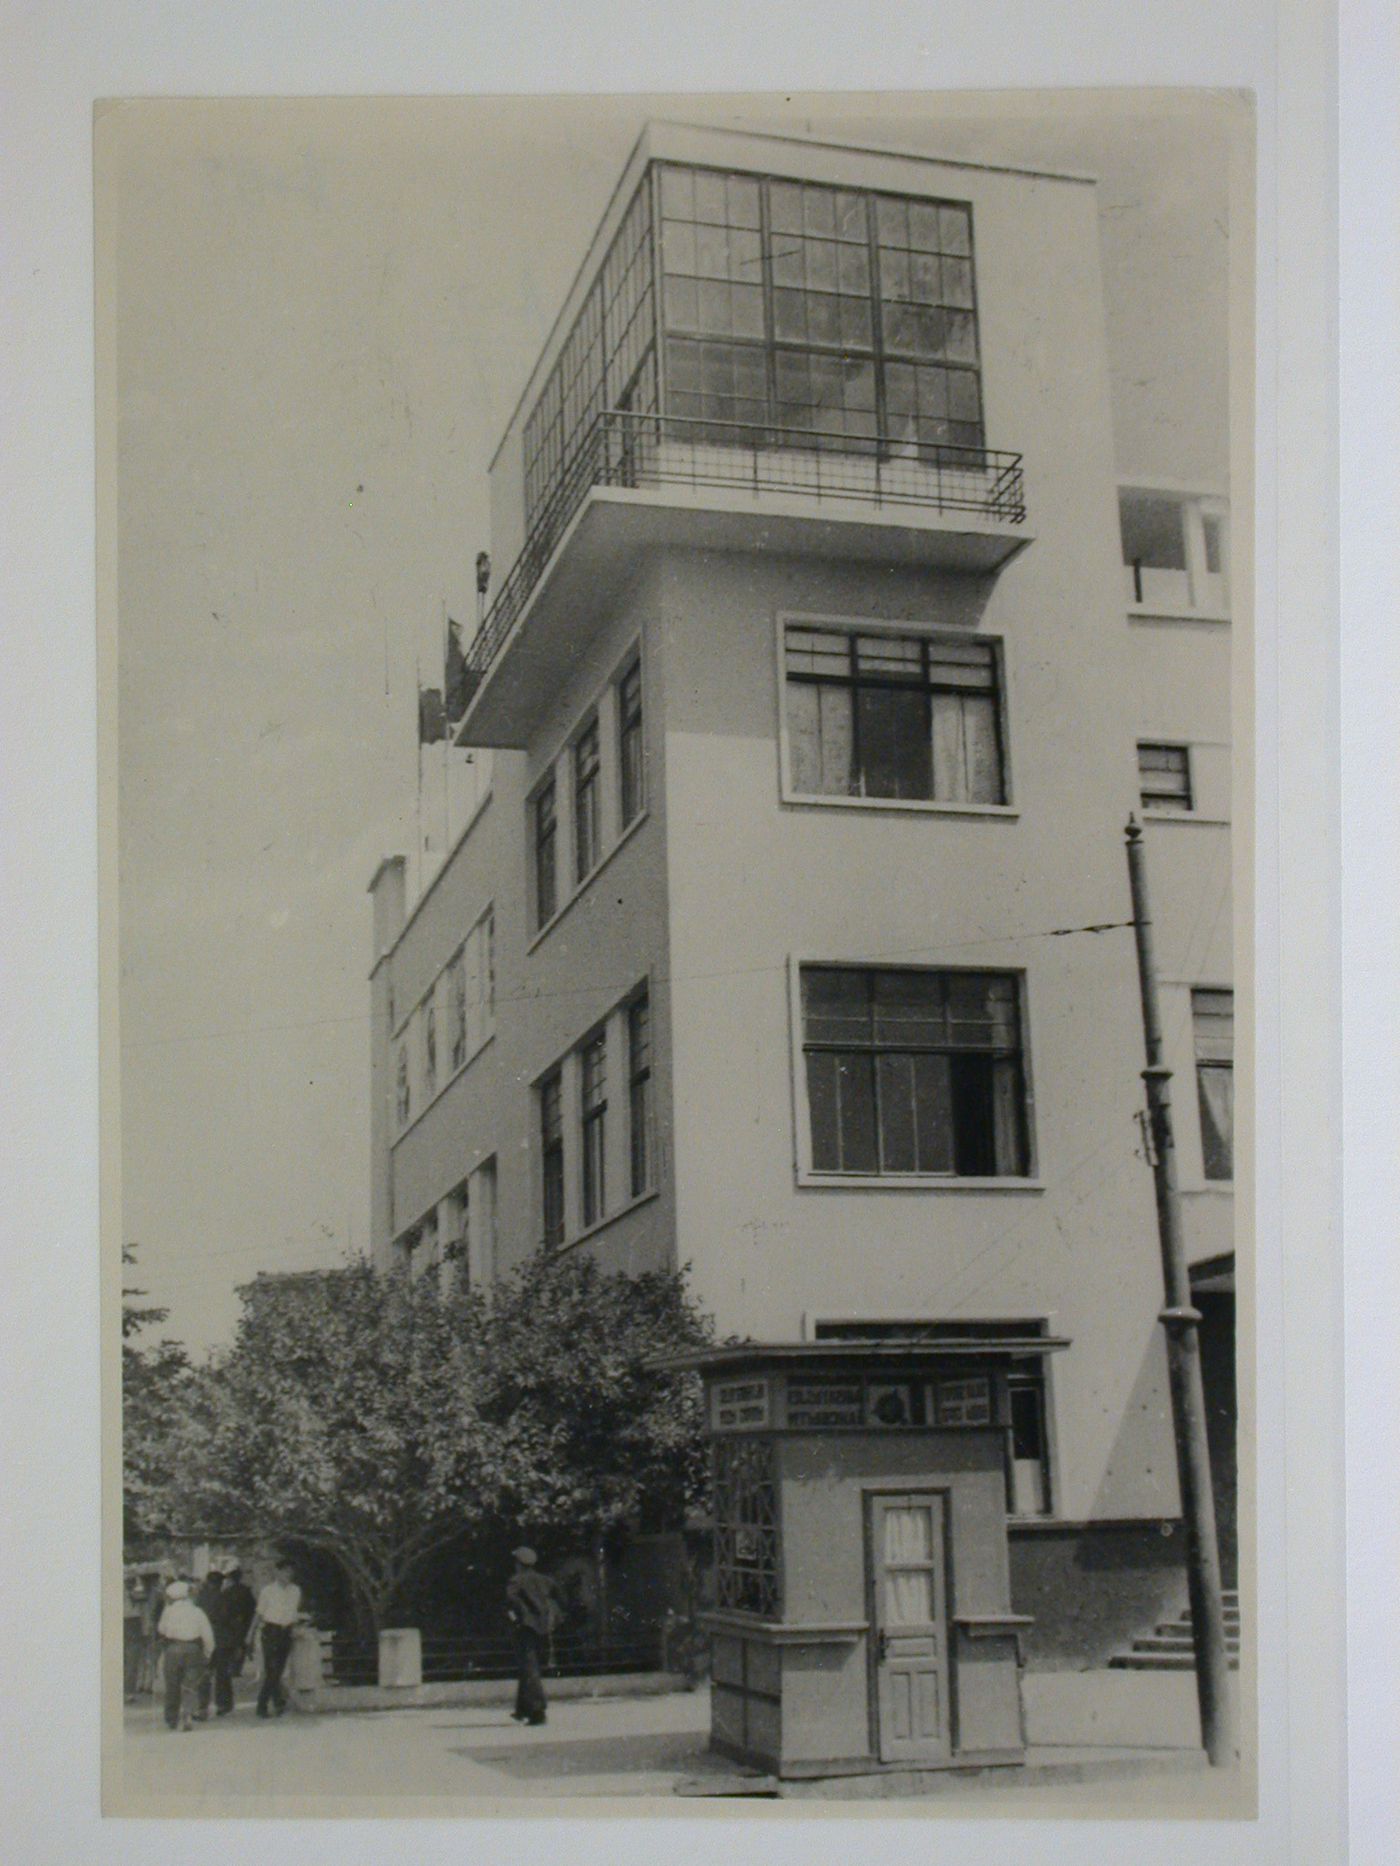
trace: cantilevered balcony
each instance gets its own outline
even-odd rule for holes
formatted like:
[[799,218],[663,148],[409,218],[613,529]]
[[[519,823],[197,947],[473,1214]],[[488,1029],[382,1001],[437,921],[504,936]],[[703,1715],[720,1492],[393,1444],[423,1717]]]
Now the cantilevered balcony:
[[467,653],[468,708],[459,734],[465,743],[518,746],[554,686],[561,653],[592,632],[641,550],[657,546],[807,555],[828,560],[923,565],[974,574],[993,574],[1028,541],[1021,455],[1001,451],[624,411],[605,411],[595,418],[555,483]]

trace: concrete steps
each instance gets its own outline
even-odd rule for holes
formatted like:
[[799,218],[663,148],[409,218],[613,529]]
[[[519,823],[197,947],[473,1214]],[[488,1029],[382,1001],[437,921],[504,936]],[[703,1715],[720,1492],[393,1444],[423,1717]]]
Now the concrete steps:
[[[1109,1661],[1110,1669],[1141,1671],[1172,1671],[1193,1670],[1195,1665],[1192,1619],[1189,1610],[1173,1621],[1160,1623],[1151,1632],[1135,1639],[1130,1650],[1115,1654]],[[1239,1667],[1241,1627],[1238,1592],[1226,1589],[1223,1598],[1227,1656],[1232,1670]]]

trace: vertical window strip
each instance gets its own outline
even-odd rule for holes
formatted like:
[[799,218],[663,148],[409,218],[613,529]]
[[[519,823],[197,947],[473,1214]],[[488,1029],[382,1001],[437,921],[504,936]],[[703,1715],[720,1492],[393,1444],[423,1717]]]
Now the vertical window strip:
[[574,779],[573,794],[575,846],[575,881],[581,884],[597,864],[599,853],[599,790],[600,752],[598,724],[595,716],[575,743],[573,762]]
[[538,790],[534,801],[536,925],[542,928],[554,915],[557,908],[557,820],[555,779],[551,776]]
[[1224,989],[1196,988],[1191,996],[1204,1178],[1211,1181],[1231,1181],[1233,1174],[1233,992]]
[[606,1033],[602,1031],[580,1049],[580,1099],[582,1190],[582,1223],[587,1227],[599,1222],[606,1212]]
[[564,1188],[564,1151],[562,1113],[562,1075],[557,1070],[542,1082],[538,1091],[540,1124],[543,1244],[549,1248],[556,1248],[564,1243],[565,1231]]
[[651,1034],[649,998],[643,994],[628,1007],[627,1016],[629,1066],[630,1162],[630,1195],[636,1199],[651,1188],[653,1174],[653,1135],[654,1127],[651,1066]]
[[645,802],[641,668],[639,659],[632,663],[618,683],[618,704],[620,823],[625,829],[640,813]]

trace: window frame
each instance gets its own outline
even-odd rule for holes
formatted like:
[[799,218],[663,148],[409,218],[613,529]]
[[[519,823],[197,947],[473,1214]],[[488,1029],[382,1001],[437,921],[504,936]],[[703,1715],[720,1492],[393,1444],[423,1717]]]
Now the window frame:
[[[646,712],[641,651],[636,650],[629,655],[614,682],[617,753],[618,830],[619,837],[646,812],[647,802],[645,727]],[[635,714],[629,717],[625,696],[628,683],[635,679],[636,689]],[[635,762],[629,774],[628,758],[629,745],[635,745]],[[629,793],[629,775],[632,780]]]
[[[568,1238],[564,1078],[563,1063],[556,1063],[535,1085],[535,1125],[539,1149],[540,1229],[542,1249],[555,1250],[563,1247]],[[553,1092],[558,1119],[551,1123],[546,1118],[549,1096]]]
[[[650,990],[645,986],[621,1006],[626,1053],[628,1096],[628,1180],[630,1201],[640,1200],[656,1188],[655,1145],[654,1031]],[[645,1060],[639,1064],[636,1036],[636,1020],[640,1012],[646,1017]]]
[[[1196,814],[1196,798],[1191,743],[1181,740],[1155,739],[1137,739],[1136,744],[1140,806],[1144,814],[1177,817]],[[1184,780],[1184,802],[1173,802],[1166,793],[1149,796],[1142,761],[1143,752],[1180,753],[1182,760],[1182,773]]]
[[[780,800],[784,805],[805,808],[944,814],[1013,819],[1018,817],[1010,730],[1012,687],[1006,639],[1003,633],[890,618],[779,610],[774,617],[774,654]],[[930,646],[942,643],[965,644],[972,639],[991,648],[994,678],[994,718],[1000,765],[1002,801],[998,803],[931,798],[895,798],[805,791],[796,789],[788,717],[787,636],[790,629],[824,630],[845,635],[917,640]]]
[[[1189,989],[1192,1058],[1195,1078],[1198,1131],[1202,1184],[1212,1190],[1231,1191],[1235,1182],[1235,1098],[1234,985],[1192,984]],[[1204,1080],[1207,1075],[1225,1076],[1229,1079],[1231,1123],[1228,1172],[1212,1172],[1206,1137],[1206,1101]],[[1230,1058],[1226,1060],[1216,1057],[1202,1057],[1200,1045],[1201,1036],[1197,998],[1229,995],[1231,1002]]]
[[[1035,1090],[1031,1056],[1030,990],[1025,967],[930,963],[912,966],[897,965],[878,957],[834,957],[806,952],[789,956],[790,1059],[794,1116],[794,1164],[797,1185],[811,1188],[877,1190],[1043,1192],[1035,1114]],[[846,1172],[814,1165],[811,1106],[807,1080],[805,1031],[802,1000],[802,974],[809,969],[863,972],[916,972],[945,976],[957,974],[996,975],[1016,983],[1021,1138],[1024,1170],[1018,1174],[973,1174],[914,1172]]]
[[[559,788],[557,771],[553,764],[530,793],[528,805],[530,818],[531,880],[535,929],[540,932],[555,918],[561,908],[559,893]],[[550,816],[547,836],[541,829],[541,809],[547,798]],[[544,852],[547,845],[549,853],[547,870],[544,861]],[[549,883],[547,899],[544,884],[546,875]]]
[[[603,856],[602,794],[603,778],[603,753],[601,725],[597,706],[590,708],[570,740],[569,755],[572,850],[572,893],[581,888],[600,864]],[[591,747],[591,770],[582,771],[585,747]]]
[[[606,1021],[579,1042],[574,1053],[578,1077],[577,1121],[579,1140],[579,1230],[586,1232],[601,1224],[608,1215],[607,1192],[608,1071],[609,1059],[608,1029]],[[599,1058],[596,1086],[590,1090],[590,1058]]]

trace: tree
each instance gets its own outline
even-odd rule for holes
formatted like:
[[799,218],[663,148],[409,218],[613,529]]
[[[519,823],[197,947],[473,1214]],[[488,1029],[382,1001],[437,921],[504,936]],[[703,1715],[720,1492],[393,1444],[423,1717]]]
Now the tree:
[[232,1349],[212,1365],[188,1458],[184,1492],[188,1512],[223,1535],[254,1535],[324,1550],[338,1562],[349,1582],[364,1631],[378,1631],[411,1574],[489,1506],[501,1476],[493,1461],[494,1436],[475,1410],[474,1301],[444,1298],[435,1277],[384,1276],[362,1260],[333,1271],[261,1276],[240,1291],[244,1306]]
[[[169,1516],[170,1482],[173,1460],[172,1444],[182,1430],[197,1377],[182,1343],[165,1338],[143,1348],[134,1337],[168,1319],[167,1308],[137,1305],[147,1291],[123,1285],[122,1294],[123,1531],[127,1543],[140,1542],[182,1527]],[[123,1266],[135,1265],[136,1245],[128,1243],[122,1246]]]
[[657,1359],[706,1344],[711,1328],[690,1297],[685,1271],[630,1275],[602,1270],[592,1257],[576,1252],[564,1257],[541,1253],[496,1286],[485,1327],[483,1414],[500,1427],[503,1485],[497,1508],[527,1533],[548,1534],[597,1551],[612,1530],[644,1520],[680,1527],[686,1509],[702,1501],[707,1483],[707,1458],[700,1382],[695,1375],[660,1371]]

